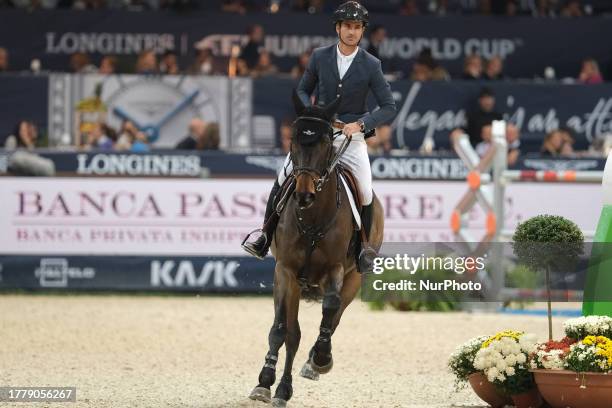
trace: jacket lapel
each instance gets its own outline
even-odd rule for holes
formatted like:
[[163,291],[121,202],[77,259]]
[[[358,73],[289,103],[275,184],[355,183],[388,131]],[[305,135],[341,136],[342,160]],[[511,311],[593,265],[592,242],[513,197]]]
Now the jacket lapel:
[[345,80],[356,70],[360,60],[363,52],[365,52],[359,47],[358,46],[358,50],[353,60],[347,71],[342,79],[343,81]]
[[334,74],[337,80],[340,81],[339,70],[338,72],[337,52],[337,43],[336,45],[332,47],[332,50],[330,58],[330,62],[332,67],[332,71]]

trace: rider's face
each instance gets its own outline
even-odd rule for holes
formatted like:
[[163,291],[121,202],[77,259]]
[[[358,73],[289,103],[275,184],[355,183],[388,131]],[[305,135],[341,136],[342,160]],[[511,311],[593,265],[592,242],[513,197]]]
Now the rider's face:
[[363,35],[364,30],[363,23],[359,21],[343,21],[336,26],[336,30],[342,42],[350,46],[357,46]]

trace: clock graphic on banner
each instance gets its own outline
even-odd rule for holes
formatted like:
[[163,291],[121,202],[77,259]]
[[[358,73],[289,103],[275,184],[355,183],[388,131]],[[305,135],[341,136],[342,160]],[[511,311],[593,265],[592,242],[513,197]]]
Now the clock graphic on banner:
[[[189,121],[194,118],[200,118],[207,122],[218,122],[221,129],[221,140],[224,140],[226,113],[222,107],[227,105],[227,93],[215,78],[179,76],[156,76],[118,75],[103,77],[95,75],[85,79],[103,81],[102,99],[108,107],[107,123],[115,129],[120,129],[123,121],[130,121],[140,130],[146,134],[151,144],[157,147],[173,147],[188,134]],[[83,88],[89,88],[89,83]]]

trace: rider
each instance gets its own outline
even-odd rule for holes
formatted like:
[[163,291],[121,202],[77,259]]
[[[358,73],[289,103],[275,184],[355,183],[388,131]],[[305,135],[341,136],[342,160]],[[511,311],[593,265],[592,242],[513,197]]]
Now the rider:
[[[352,135],[352,140],[340,160],[343,165],[351,170],[357,181],[362,195],[362,225],[368,238],[372,223],[372,176],[365,138],[374,136],[373,129],[393,118],[396,110],[395,103],[388,83],[384,78],[379,60],[358,46],[368,25],[368,11],[356,1],[349,1],[339,6],[334,13],[334,24],[339,39],[338,43],[314,50],[304,73],[298,86],[298,94],[305,105],[310,105],[310,97],[315,90],[315,104],[325,105],[342,96],[336,119],[333,125],[336,130],[342,130],[342,134],[333,141],[335,146],[340,145],[346,136]],[[278,217],[269,218],[272,214],[274,198],[291,169],[289,155],[276,181],[267,204],[263,234],[254,242],[244,242],[243,249],[261,259],[267,254]],[[366,103],[369,90],[372,92],[380,108],[372,113],[368,112]]]

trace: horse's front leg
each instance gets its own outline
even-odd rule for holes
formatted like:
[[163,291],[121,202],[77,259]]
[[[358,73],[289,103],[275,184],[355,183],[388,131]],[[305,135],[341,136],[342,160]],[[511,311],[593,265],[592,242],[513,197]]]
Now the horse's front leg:
[[286,335],[285,339],[286,357],[284,371],[276,390],[271,404],[275,407],[285,407],[287,402],[292,396],[293,392],[292,383],[292,368],[294,359],[298,349],[301,337],[301,333],[298,318],[299,304],[301,292],[297,279],[297,273],[292,273],[287,270],[284,271],[286,289],[284,299],[284,303],[286,314]]
[[342,303],[340,293],[342,289],[343,283],[342,279],[344,270],[342,265],[338,264],[333,267],[325,287],[325,291],[322,308],[322,319],[318,338],[310,352],[308,360],[302,369],[301,374],[303,377],[314,380],[318,379],[319,374],[324,374],[329,372],[333,366],[331,339],[334,329],[334,319],[341,309]]
[[274,306],[275,316],[273,325],[270,330],[268,337],[269,349],[265,357],[265,362],[260,372],[257,385],[250,394],[251,399],[269,403],[271,402],[271,387],[274,383],[276,378],[276,366],[279,350],[284,343],[287,331],[286,326],[286,309],[284,300],[285,294],[285,288],[279,284],[279,280],[275,275],[273,294],[274,292]]

